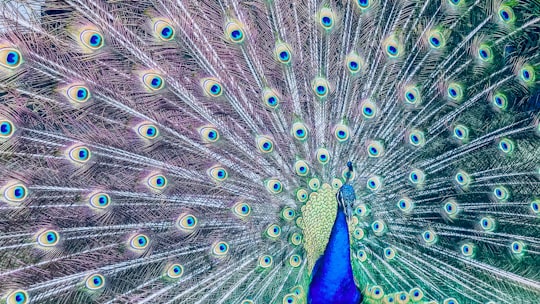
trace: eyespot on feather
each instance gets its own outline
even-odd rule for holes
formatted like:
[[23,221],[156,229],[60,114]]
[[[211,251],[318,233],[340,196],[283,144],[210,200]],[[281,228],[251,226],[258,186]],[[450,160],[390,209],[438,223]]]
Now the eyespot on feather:
[[90,91],[86,86],[82,85],[71,85],[73,86],[69,86],[66,90],[65,93],[69,100],[74,102],[77,104],[82,104],[86,102],[90,99],[91,95]]
[[248,217],[251,213],[251,206],[248,204],[244,202],[237,202],[233,207],[233,213],[238,217],[242,219],[244,219]]
[[137,130],[137,134],[144,139],[148,139],[149,140],[157,138],[159,135],[159,130],[155,124],[149,122],[145,122],[140,124],[139,124],[136,129]]
[[265,182],[266,187],[268,191],[272,194],[277,194],[281,193],[283,189],[282,184],[279,180],[275,179],[269,179],[269,180]]
[[17,68],[23,63],[23,59],[21,54],[20,51],[14,48],[8,47],[0,47],[0,67],[6,68],[10,70],[16,69]]
[[2,186],[3,198],[7,203],[13,203],[17,204],[22,202],[27,198],[28,194],[28,190],[27,186],[22,183],[17,181],[12,181],[14,182],[7,183],[3,188]]
[[213,78],[203,78],[201,81],[201,85],[206,96],[211,97],[218,97],[222,95],[223,93],[223,88],[221,84],[217,79]]
[[105,278],[100,274],[92,274],[85,279],[85,287],[88,289],[93,291],[101,289],[105,286]]
[[85,48],[91,51],[94,51],[98,50],[104,46],[104,40],[102,34],[97,31],[98,30],[89,29],[86,29],[82,30],[79,36],[79,40]]
[[228,173],[226,169],[219,165],[217,165],[212,167],[207,170],[207,174],[215,181],[217,182],[221,182],[225,181],[228,177]]
[[68,148],[67,153],[68,159],[74,163],[78,164],[82,164],[86,163],[90,160],[91,156],[91,152],[90,152],[89,148],[83,145],[78,145],[78,144]]
[[157,91],[163,89],[165,85],[165,81],[164,81],[163,77],[155,73],[147,73],[143,74],[142,79],[144,85],[148,90],[153,91]]
[[161,20],[156,20],[153,25],[153,30],[156,37],[163,41],[170,41],[174,39],[175,35],[175,29],[168,20],[159,19]]
[[274,53],[275,59],[279,62],[283,64],[288,64],[291,62],[292,58],[292,52],[290,47],[288,43],[278,42],[275,47],[274,49]]
[[54,230],[50,229],[49,229],[39,233],[36,240],[38,245],[45,248],[52,247],[56,246],[60,240],[60,236],[58,232]]
[[220,136],[218,130],[213,126],[205,126],[200,128],[199,127],[198,131],[203,141],[207,143],[213,143],[217,142],[220,138]]
[[220,258],[224,257],[228,254],[229,250],[229,245],[228,243],[223,241],[221,241],[214,243],[214,245],[212,247],[212,254],[216,257]]
[[24,290],[19,289],[11,292],[6,296],[5,301],[6,304],[26,304],[28,303],[30,299],[27,292]]
[[231,20],[227,21],[224,27],[226,38],[231,42],[236,43],[238,44],[243,42],[245,38],[245,33],[243,29],[243,26],[239,21],[235,20]]
[[147,186],[151,189],[157,191],[161,191],[165,189],[168,183],[167,179],[164,175],[160,174],[154,174],[149,176],[146,180],[147,180]]
[[139,250],[145,250],[148,246],[150,242],[149,237],[144,234],[137,234],[133,236],[129,239],[129,244],[132,249]]
[[168,267],[166,273],[167,277],[171,279],[176,279],[180,278],[183,274],[184,273],[184,269],[182,265],[178,264],[173,264],[169,266]]
[[95,209],[104,209],[110,206],[111,200],[109,195],[105,193],[101,192],[96,192],[90,196],[88,200],[89,202],[90,207],[94,208]]
[[183,213],[177,218],[176,222],[176,226],[180,231],[188,233],[193,232],[197,227],[198,223],[198,219],[194,215],[187,213]]

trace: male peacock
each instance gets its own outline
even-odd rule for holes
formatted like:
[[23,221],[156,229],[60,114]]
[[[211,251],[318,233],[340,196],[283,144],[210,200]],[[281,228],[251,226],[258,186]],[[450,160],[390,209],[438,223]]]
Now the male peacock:
[[7,0],[0,3],[0,300],[9,303],[418,303],[537,303],[540,296],[540,0],[360,0],[356,1],[222,0],[133,1],[129,0]]

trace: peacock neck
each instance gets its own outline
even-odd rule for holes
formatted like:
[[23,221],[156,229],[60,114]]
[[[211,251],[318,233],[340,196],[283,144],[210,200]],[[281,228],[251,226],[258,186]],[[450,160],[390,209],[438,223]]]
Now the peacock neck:
[[362,296],[355,283],[350,258],[350,245],[348,225],[346,220],[346,216],[342,208],[339,207],[329,240],[324,253],[317,262],[314,268],[308,296],[308,303],[313,304],[325,303],[329,304],[348,303],[356,304],[361,302]]

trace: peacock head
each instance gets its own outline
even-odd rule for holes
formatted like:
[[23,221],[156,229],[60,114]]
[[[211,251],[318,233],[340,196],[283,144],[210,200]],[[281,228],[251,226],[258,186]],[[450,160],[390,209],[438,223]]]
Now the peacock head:
[[353,171],[352,162],[349,161],[347,164],[348,168],[348,172],[346,174],[346,180],[344,184],[340,188],[336,196],[338,203],[338,208],[342,209],[349,220],[353,214],[353,208],[356,197],[354,189],[349,183],[350,178]]

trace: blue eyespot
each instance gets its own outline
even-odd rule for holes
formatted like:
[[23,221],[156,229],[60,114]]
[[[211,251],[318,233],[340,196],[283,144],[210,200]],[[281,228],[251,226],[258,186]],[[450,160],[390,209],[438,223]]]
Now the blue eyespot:
[[11,293],[5,298],[3,303],[10,304],[24,304],[28,303],[29,299],[27,292],[23,290],[17,290]]
[[0,138],[9,138],[13,134],[14,128],[13,124],[11,121],[7,120],[0,120]]
[[22,62],[22,58],[21,53],[17,50],[13,48],[0,48],[0,67],[4,67],[10,69],[14,69],[18,67]]
[[89,41],[91,46],[96,47],[100,45],[101,43],[101,36],[97,34],[94,34],[90,36],[90,40]]
[[47,230],[45,231],[40,233],[37,237],[37,244],[43,247],[52,247],[58,244],[60,238],[58,232],[54,230]]
[[223,94],[223,90],[222,86],[216,79],[212,78],[203,78],[201,82],[204,91],[207,96],[212,97],[218,97],[222,95]]
[[100,48],[104,45],[102,35],[98,32],[94,30],[90,29],[86,29],[81,32],[80,36],[80,40],[83,45],[87,48],[92,51],[96,50]]
[[14,66],[18,64],[20,60],[20,57],[18,53],[19,52],[11,51],[7,53],[6,59],[6,63],[11,66]]
[[225,32],[229,40],[234,43],[239,43],[243,42],[245,37],[242,25],[239,21],[233,20],[226,22],[225,28]]
[[133,236],[130,241],[130,244],[132,248],[137,250],[141,250],[145,249],[148,245],[149,243],[149,239],[146,235],[142,234],[138,234],[134,236]]
[[152,73],[147,73],[145,74],[144,74],[142,79],[145,86],[147,88],[151,91],[156,91],[162,89],[164,86],[164,82],[162,77],[156,74]]

